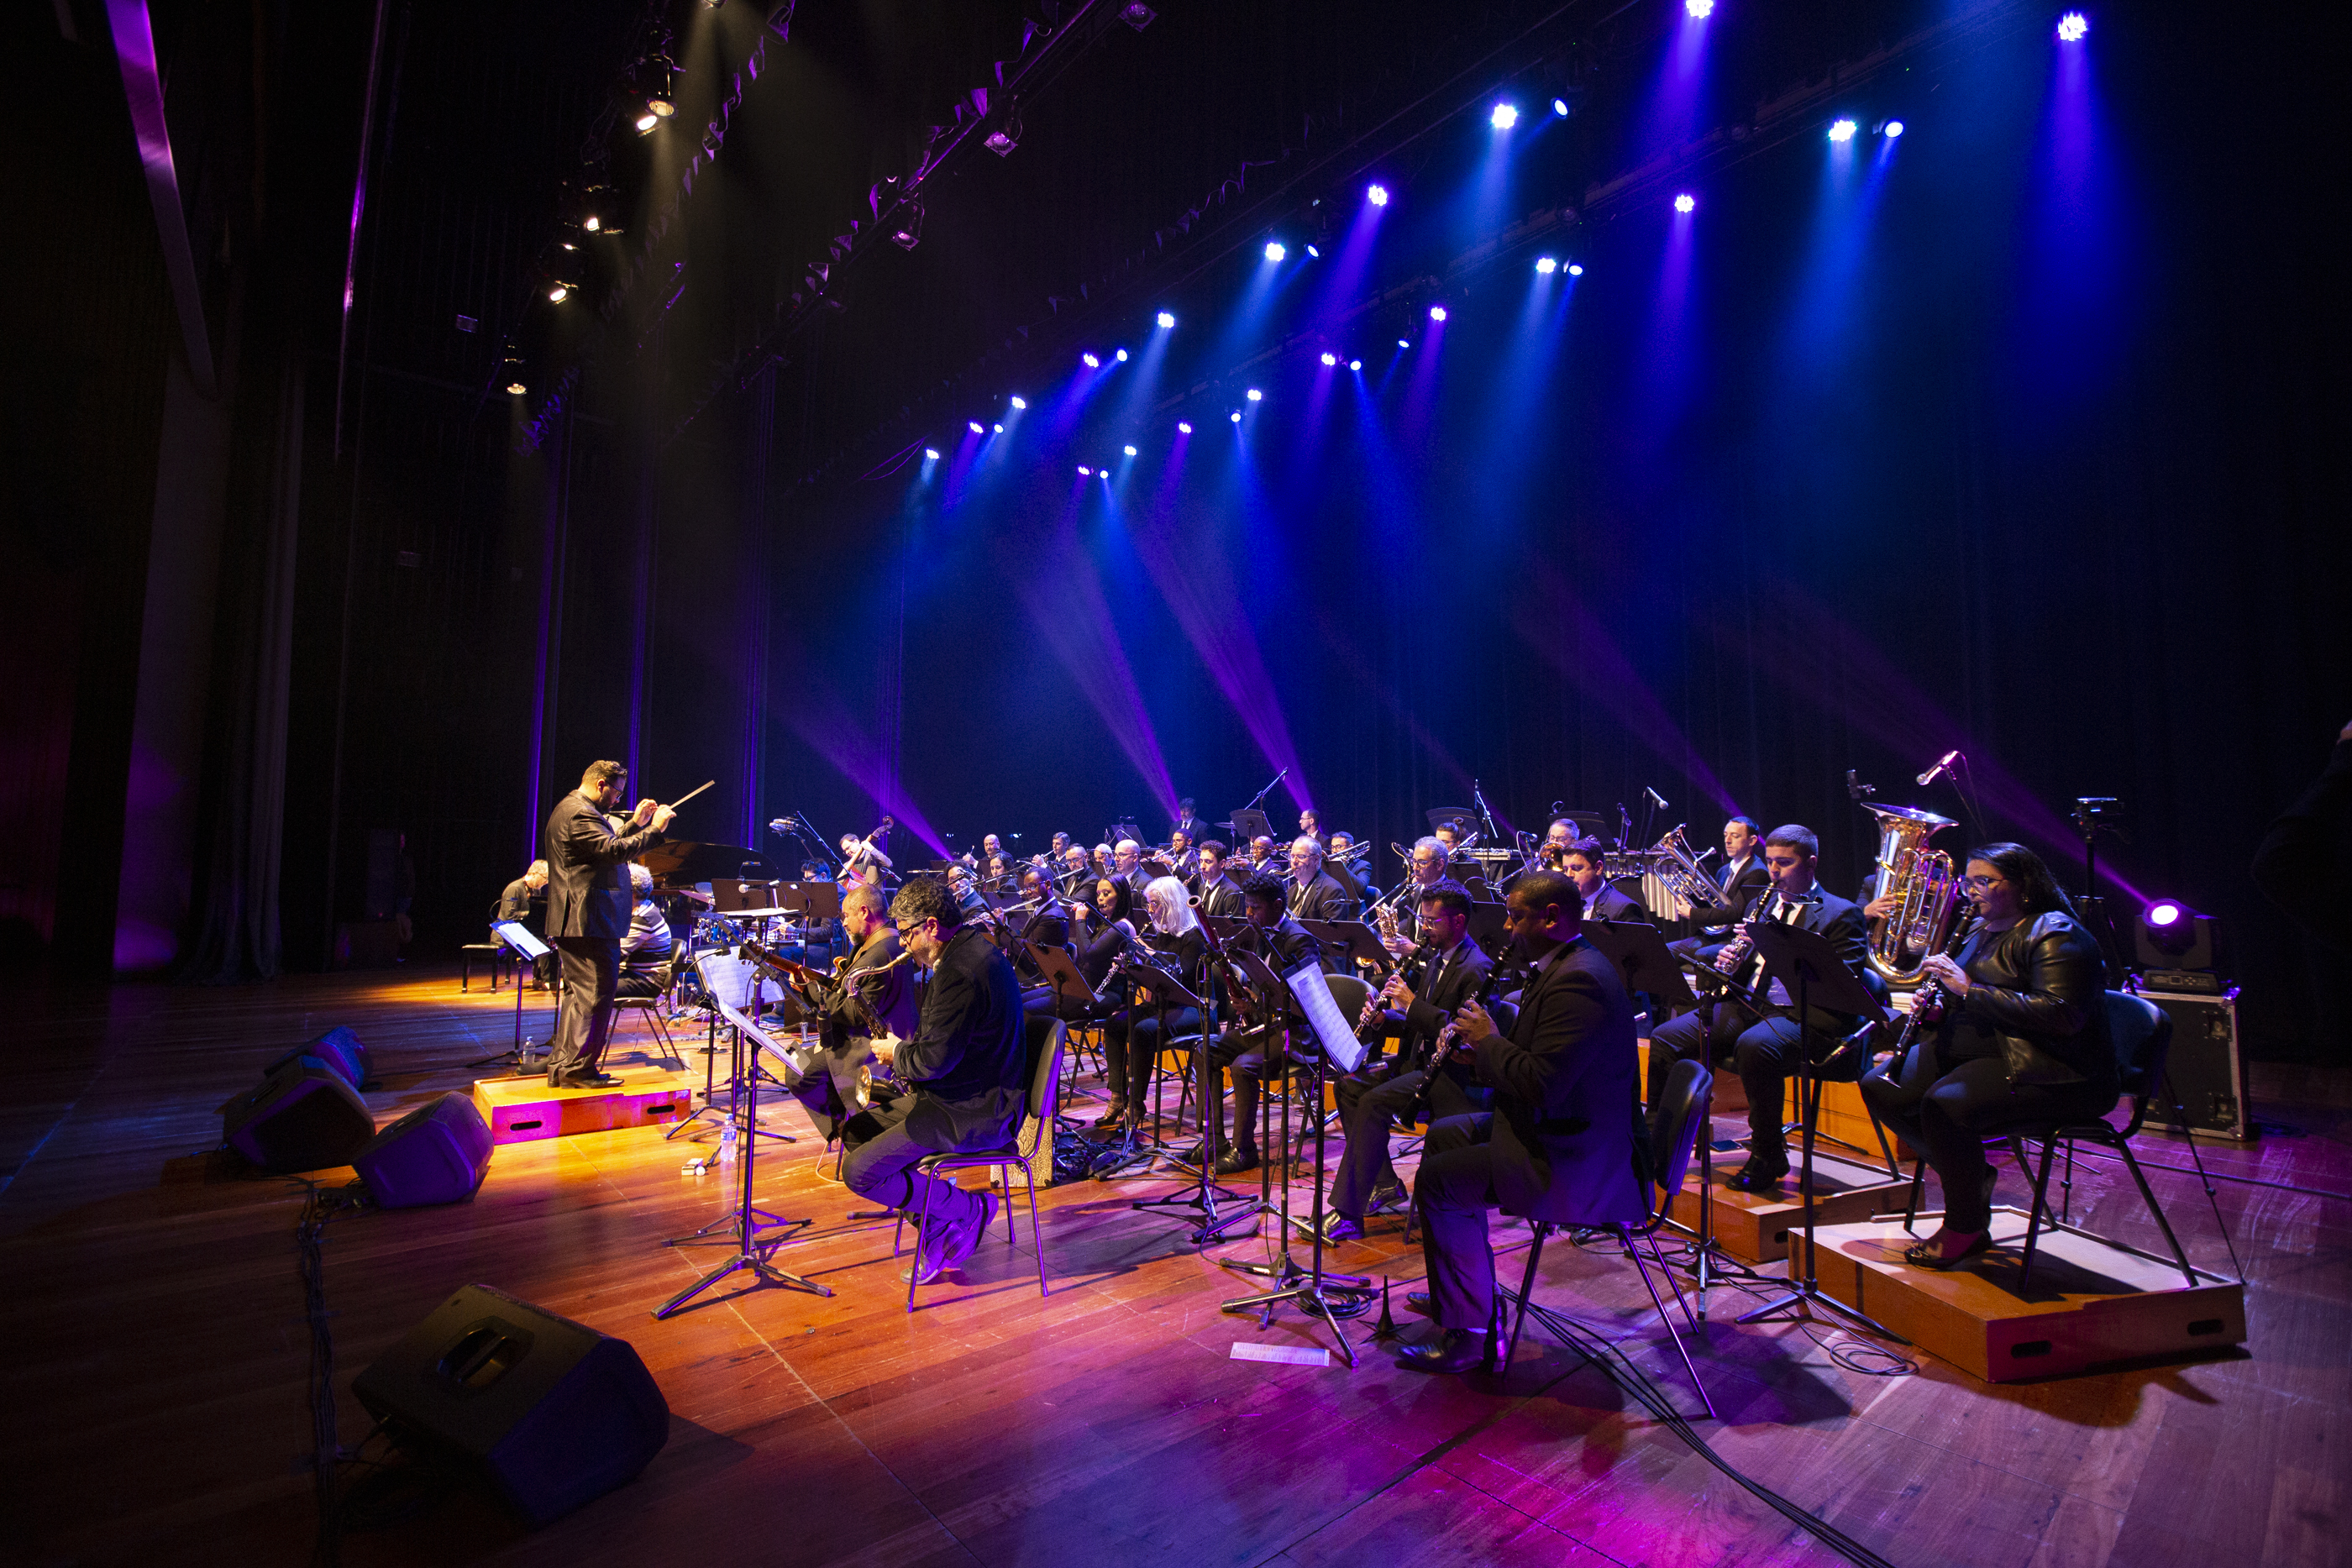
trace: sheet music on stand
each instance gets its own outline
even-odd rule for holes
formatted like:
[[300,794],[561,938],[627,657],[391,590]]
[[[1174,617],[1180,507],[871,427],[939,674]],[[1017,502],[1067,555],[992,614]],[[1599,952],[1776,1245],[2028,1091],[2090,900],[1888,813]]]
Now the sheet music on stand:
[[534,960],[551,952],[551,947],[520,921],[498,921],[491,925],[493,933],[525,961]]
[[1308,961],[1284,972],[1283,980],[1310,1026],[1322,1052],[1345,1073],[1356,1071],[1362,1064],[1367,1051],[1328,988],[1328,977],[1318,963]]

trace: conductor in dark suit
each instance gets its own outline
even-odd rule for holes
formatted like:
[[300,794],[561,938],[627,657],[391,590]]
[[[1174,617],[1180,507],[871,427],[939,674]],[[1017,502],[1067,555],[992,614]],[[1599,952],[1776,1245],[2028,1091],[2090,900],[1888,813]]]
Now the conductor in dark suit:
[[1422,891],[1417,912],[1429,952],[1416,989],[1407,986],[1401,967],[1380,993],[1389,1027],[1400,1032],[1401,1048],[1395,1061],[1374,1061],[1336,1082],[1335,1095],[1347,1140],[1331,1188],[1328,1240],[1340,1241],[1361,1236],[1367,1216],[1402,1198],[1387,1147],[1391,1129],[1429,1085],[1428,1113],[1433,1122],[1487,1109],[1492,1092],[1476,1086],[1467,1061],[1437,1065],[1433,1082],[1425,1060],[1439,1033],[1460,1005],[1475,997],[1492,970],[1492,961],[1467,935],[1470,899],[1460,884],[1446,880]]
[[644,799],[617,831],[604,814],[617,806],[625,791],[627,769],[616,761],[597,761],[584,770],[579,789],[557,802],[545,829],[545,845],[549,872],[547,928],[549,940],[560,955],[566,987],[551,1050],[547,1080],[552,1087],[606,1087],[620,1081],[599,1070],[617,990],[621,940],[630,934],[633,897],[625,863],[663,837],[673,810]]
[[898,891],[889,912],[898,937],[914,962],[930,969],[914,1036],[895,1047],[894,1074],[906,1092],[857,1115],[845,1131],[844,1181],[853,1191],[914,1216],[929,1213],[912,1270],[919,1283],[958,1264],[973,1250],[996,1207],[993,1194],[975,1194],[915,1168],[928,1154],[980,1151],[1002,1147],[1013,1137],[1025,1106],[1027,1082],[1024,1018],[1018,977],[981,924],[964,924],[951,890],[934,877],[914,877]]
[[1474,1002],[1456,1012],[1461,1036],[1482,1077],[1496,1087],[1494,1111],[1448,1118],[1433,1126],[1415,1185],[1433,1309],[1442,1332],[1433,1342],[1403,1352],[1399,1365],[1428,1372],[1461,1372],[1483,1359],[1494,1313],[1495,1266],[1487,1232],[1487,1209],[1559,1226],[1640,1223],[1648,1214],[1646,1155],[1636,1094],[1637,1060],[1633,1009],[1616,967],[1580,936],[1580,899],[1564,875],[1540,869],[1520,876],[1506,901],[1510,939],[1533,967],[1522,991],[1518,1013],[1507,1035]]
[[[1733,1059],[1749,1100],[1750,1158],[1728,1184],[1741,1191],[1768,1192],[1788,1175],[1790,1166],[1782,1130],[1785,1080],[1803,1032],[1790,998],[1760,996],[1751,1002],[1731,993],[1660,1026],[1653,1032],[1648,1068],[1648,1093],[1654,1102],[1674,1065],[1682,1059],[1712,1061],[1727,1054]],[[1865,958],[1866,921],[1859,906],[1821,890],[1815,880],[1819,840],[1808,828],[1790,823],[1766,835],[1763,857],[1772,883],[1746,910],[1745,920],[1796,925],[1822,936],[1858,977]],[[1812,1030],[1822,1039],[1839,1038],[1858,1027],[1858,1018],[1814,1006],[1809,1015]],[[1729,977],[1753,992],[1762,985],[1762,959],[1751,947]],[[1742,940],[1736,927],[1730,941]]]

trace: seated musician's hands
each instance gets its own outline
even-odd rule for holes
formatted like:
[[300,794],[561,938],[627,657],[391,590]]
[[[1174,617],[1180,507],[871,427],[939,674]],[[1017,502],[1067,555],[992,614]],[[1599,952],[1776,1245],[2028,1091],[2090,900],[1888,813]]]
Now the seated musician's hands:
[[1460,1030],[1460,1038],[1465,1044],[1475,1045],[1497,1033],[1493,1019],[1479,1003],[1474,1000],[1465,1003],[1454,1015],[1454,1019]]
[[1409,1010],[1414,1003],[1416,997],[1414,991],[1404,984],[1400,977],[1391,977],[1383,988],[1381,998],[1385,1006],[1391,1006],[1402,1010]]
[[1864,912],[1870,918],[1883,918],[1894,913],[1899,908],[1901,902],[1899,895],[1889,893],[1874,899],[1864,906]]
[[1938,982],[1952,997],[1965,997],[1968,993],[1971,983],[1967,973],[1950,956],[1937,953],[1927,957],[1922,966],[1927,978]]

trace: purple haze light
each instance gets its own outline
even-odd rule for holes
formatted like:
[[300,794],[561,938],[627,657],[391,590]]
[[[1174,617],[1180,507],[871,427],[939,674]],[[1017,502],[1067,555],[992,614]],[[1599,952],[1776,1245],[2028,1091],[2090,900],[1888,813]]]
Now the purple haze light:
[[983,427],[978,421],[968,421],[968,428],[971,433],[976,434],[985,434]]
[[1157,326],[1163,329],[1172,329],[1176,324],[1176,319],[1171,311],[1160,310],[1155,318]]
[[1714,0],[1685,0],[1686,14],[1695,18],[1703,19],[1710,16],[1714,6]]
[[1376,207],[1386,207],[1390,199],[1390,193],[1384,185],[1374,183],[1368,188],[1367,198],[1370,204]]
[[1138,455],[1138,448],[1132,444],[1125,444],[1122,451],[1126,456],[1131,458]]
[[1264,394],[1260,389],[1253,387],[1247,390],[1246,396],[1248,402],[1256,402],[1263,401]]
[[1695,196],[1687,193],[1676,194],[1673,204],[1675,213],[1687,214],[1694,212],[1696,204]]
[[1089,466],[1082,465],[1077,467],[1076,473],[1081,476],[1092,476],[1092,470]]
[[927,447],[924,452],[924,456],[927,461],[935,462],[940,459],[940,454],[937,449]]
[[2161,927],[2172,925],[2181,919],[2185,912],[2183,906],[2175,901],[2167,900],[2157,903],[2147,909],[2146,918],[2151,925]]
[[1012,408],[1017,411],[1027,409],[1028,404],[1024,397],[1015,394],[1009,399],[1009,403]]
[[1096,369],[1100,367],[1101,361],[1095,353],[1088,351],[1082,354],[1082,361],[1088,369]]
[[2057,27],[2057,37],[2062,41],[2071,43],[2080,41],[2088,32],[2088,23],[2085,16],[2079,12],[2069,12],[2061,18]]
[[1193,427],[1189,421],[1180,421],[1177,425],[1177,429],[1180,434],[1187,435],[1192,434]]
[[1436,322],[1443,323],[1448,319],[1448,314],[1445,307],[1441,304],[1431,306],[1429,312],[1430,319]]
[[1319,357],[1320,362],[1327,367],[1333,367],[1338,363],[1337,355],[1328,350],[1321,353]]
[[1359,360],[1350,360],[1348,365],[1351,371],[1360,372],[1362,367],[1362,361]]

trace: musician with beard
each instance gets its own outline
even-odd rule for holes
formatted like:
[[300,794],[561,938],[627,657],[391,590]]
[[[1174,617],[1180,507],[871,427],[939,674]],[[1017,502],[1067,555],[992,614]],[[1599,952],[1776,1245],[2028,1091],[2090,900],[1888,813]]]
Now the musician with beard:
[[584,770],[579,788],[556,803],[543,831],[551,876],[546,932],[561,957],[565,989],[548,1065],[550,1087],[612,1087],[621,1080],[601,1071],[600,1060],[609,1034],[619,977],[621,940],[629,933],[632,901],[624,866],[649,846],[660,842],[675,812],[650,799],[641,800],[626,820],[605,817],[623,797],[629,771],[617,761],[597,761]]
[[1462,1059],[1475,1062],[1479,1078],[1496,1086],[1494,1110],[1438,1120],[1426,1139],[1414,1191],[1437,1339],[1402,1353],[1399,1365],[1429,1374],[1463,1372],[1483,1360],[1495,1314],[1495,1264],[1488,1236],[1487,1209],[1556,1226],[1638,1224],[1649,1213],[1647,1139],[1636,1094],[1638,1071],[1633,1009],[1615,965],[1580,936],[1580,899],[1563,876],[1540,869],[1521,877],[1506,902],[1511,944],[1532,969],[1523,985],[1517,1014],[1507,1033],[1475,1001],[1456,1010]]
[[[1155,1063],[1165,1040],[1200,1035],[1203,1022],[1199,1009],[1188,1006],[1170,1010],[1163,1020],[1158,1008],[1138,1004],[1104,1022],[1103,1044],[1111,1103],[1097,1124],[1108,1126],[1123,1123],[1130,1131],[1139,1126]],[[1139,943],[1171,967],[1176,979],[1195,997],[1203,997],[1207,984],[1208,945],[1180,880],[1165,875],[1148,883],[1145,898],[1149,926]]]
[[1291,919],[1328,921],[1352,919],[1358,905],[1323,868],[1324,852],[1319,841],[1303,834],[1292,842],[1289,852],[1290,883],[1286,897],[1286,911]]
[[1417,989],[1407,984],[1402,965],[1380,992],[1385,1029],[1399,1033],[1402,1042],[1396,1060],[1369,1060],[1361,1070],[1338,1079],[1334,1091],[1346,1140],[1331,1190],[1328,1239],[1337,1242],[1361,1237],[1368,1215],[1404,1205],[1405,1197],[1389,1157],[1389,1138],[1396,1124],[1428,1085],[1428,1115],[1434,1121],[1480,1112],[1491,1104],[1492,1092],[1476,1084],[1468,1063],[1455,1061],[1430,1069],[1428,1051],[1456,1009],[1479,992],[1493,963],[1467,934],[1471,900],[1460,884],[1444,881],[1422,891],[1417,910],[1428,952]]
[[1392,956],[1402,958],[1425,938],[1418,921],[1419,900],[1433,887],[1449,881],[1445,844],[1434,836],[1425,836],[1417,840],[1411,852],[1407,873],[1409,886],[1400,894],[1393,906],[1399,931],[1393,936],[1383,935],[1382,943]]
[[[1790,1063],[1800,1049],[1803,1032],[1792,999],[1783,995],[1756,995],[1752,1000],[1732,992],[1655,1028],[1648,1060],[1648,1095],[1655,1102],[1674,1064],[1684,1058],[1708,1061],[1732,1056],[1749,1101],[1750,1157],[1727,1185],[1745,1192],[1772,1191],[1790,1171],[1783,1133],[1784,1087]],[[1743,924],[1769,921],[1795,925],[1822,935],[1859,977],[1865,960],[1866,926],[1860,908],[1819,888],[1815,880],[1819,841],[1810,829],[1793,823],[1775,829],[1765,840],[1764,860],[1771,876],[1770,889],[1749,904]],[[1763,959],[1737,930],[1724,952],[1732,954],[1729,977],[1753,994],[1763,985]],[[1858,1026],[1859,1019],[1816,1006],[1808,1019],[1817,1039],[1840,1039]]]
[[[1216,1160],[1216,1171],[1226,1176],[1254,1169],[1259,1161],[1254,1137],[1260,1087],[1271,1061],[1279,1068],[1284,1040],[1262,1026],[1256,1029],[1228,1028],[1214,1049],[1215,1062],[1230,1071],[1233,1082],[1233,1133],[1228,1151]],[[1318,961],[1322,951],[1316,938],[1286,912],[1286,885],[1271,877],[1260,876],[1244,882],[1244,913],[1250,927],[1235,941],[1238,949],[1256,953],[1278,976],[1304,962]],[[1223,1139],[1223,1127],[1218,1125],[1212,1145]]]

